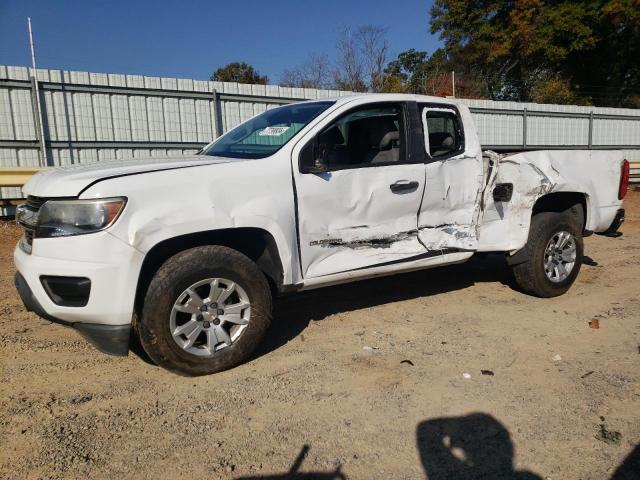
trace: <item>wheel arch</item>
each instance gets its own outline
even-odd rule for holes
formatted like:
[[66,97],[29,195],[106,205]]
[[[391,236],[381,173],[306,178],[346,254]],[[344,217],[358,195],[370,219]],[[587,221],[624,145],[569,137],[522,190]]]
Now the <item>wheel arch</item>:
[[[575,216],[582,224],[584,232],[589,224],[589,196],[583,192],[571,191],[562,191],[560,192],[552,192],[539,197],[533,205],[532,210],[531,217],[542,212],[556,212],[558,213],[568,211]],[[581,209],[573,208],[577,205],[581,205]]]
[[553,192],[543,195],[536,200],[532,207],[530,219],[527,228],[527,238],[524,244],[514,253],[506,258],[509,265],[517,265],[527,260],[528,256],[526,248],[526,243],[530,234],[531,222],[535,215],[545,212],[556,213],[568,212],[576,217],[581,222],[583,237],[590,233],[587,229],[589,218],[589,195],[582,192],[574,191],[563,191],[559,192]]
[[146,253],[138,278],[135,300],[135,310],[140,313],[145,294],[153,276],[164,262],[177,253],[195,247],[211,245],[225,246],[236,250],[245,255],[257,264],[258,268],[265,274],[273,293],[282,292],[284,281],[284,270],[276,241],[272,234],[264,229],[252,227],[236,227],[185,234],[165,239],[157,243]]

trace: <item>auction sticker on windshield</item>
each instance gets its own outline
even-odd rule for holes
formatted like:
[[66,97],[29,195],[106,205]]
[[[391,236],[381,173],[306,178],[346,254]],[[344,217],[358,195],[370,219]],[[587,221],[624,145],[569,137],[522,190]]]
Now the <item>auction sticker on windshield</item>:
[[259,131],[259,136],[279,136],[285,133],[290,127],[288,126],[279,126],[277,127],[271,126],[264,128],[260,133]]

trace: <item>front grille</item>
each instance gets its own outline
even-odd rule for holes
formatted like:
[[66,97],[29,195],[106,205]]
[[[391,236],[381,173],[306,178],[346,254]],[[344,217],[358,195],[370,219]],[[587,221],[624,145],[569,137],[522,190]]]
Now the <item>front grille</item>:
[[24,231],[24,236],[20,244],[27,253],[31,253],[31,250],[33,242],[38,212],[42,206],[48,199],[46,198],[32,196],[28,196],[26,202],[18,207],[16,214],[16,219],[23,229]]

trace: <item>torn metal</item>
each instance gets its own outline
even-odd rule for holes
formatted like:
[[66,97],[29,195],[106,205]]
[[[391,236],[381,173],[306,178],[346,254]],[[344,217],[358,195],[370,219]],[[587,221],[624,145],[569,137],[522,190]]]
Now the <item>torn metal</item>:
[[[348,241],[344,241],[343,239],[324,239],[310,242],[310,246],[319,245],[325,247],[344,247],[356,249],[363,248],[390,248],[392,244],[406,240],[407,240],[418,235],[418,230],[413,230],[415,231],[403,232],[385,237],[378,237]],[[356,228],[364,228],[362,227],[353,227]]]
[[622,157],[621,152],[609,151],[568,151],[556,150],[518,153],[501,157],[495,183],[513,183],[513,190],[511,198],[508,202],[496,201],[491,197],[487,197],[479,232],[478,251],[504,251],[513,252],[522,248],[527,240],[533,206],[540,198],[549,194],[566,192],[584,195],[586,207],[586,230],[597,231],[606,230],[621,203],[617,197],[617,187],[619,182]]

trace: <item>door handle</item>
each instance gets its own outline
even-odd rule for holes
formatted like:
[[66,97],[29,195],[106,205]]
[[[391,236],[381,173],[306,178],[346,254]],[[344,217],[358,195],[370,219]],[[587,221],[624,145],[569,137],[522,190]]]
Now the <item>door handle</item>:
[[413,191],[417,189],[420,183],[416,181],[399,180],[389,186],[393,193],[399,193]]

